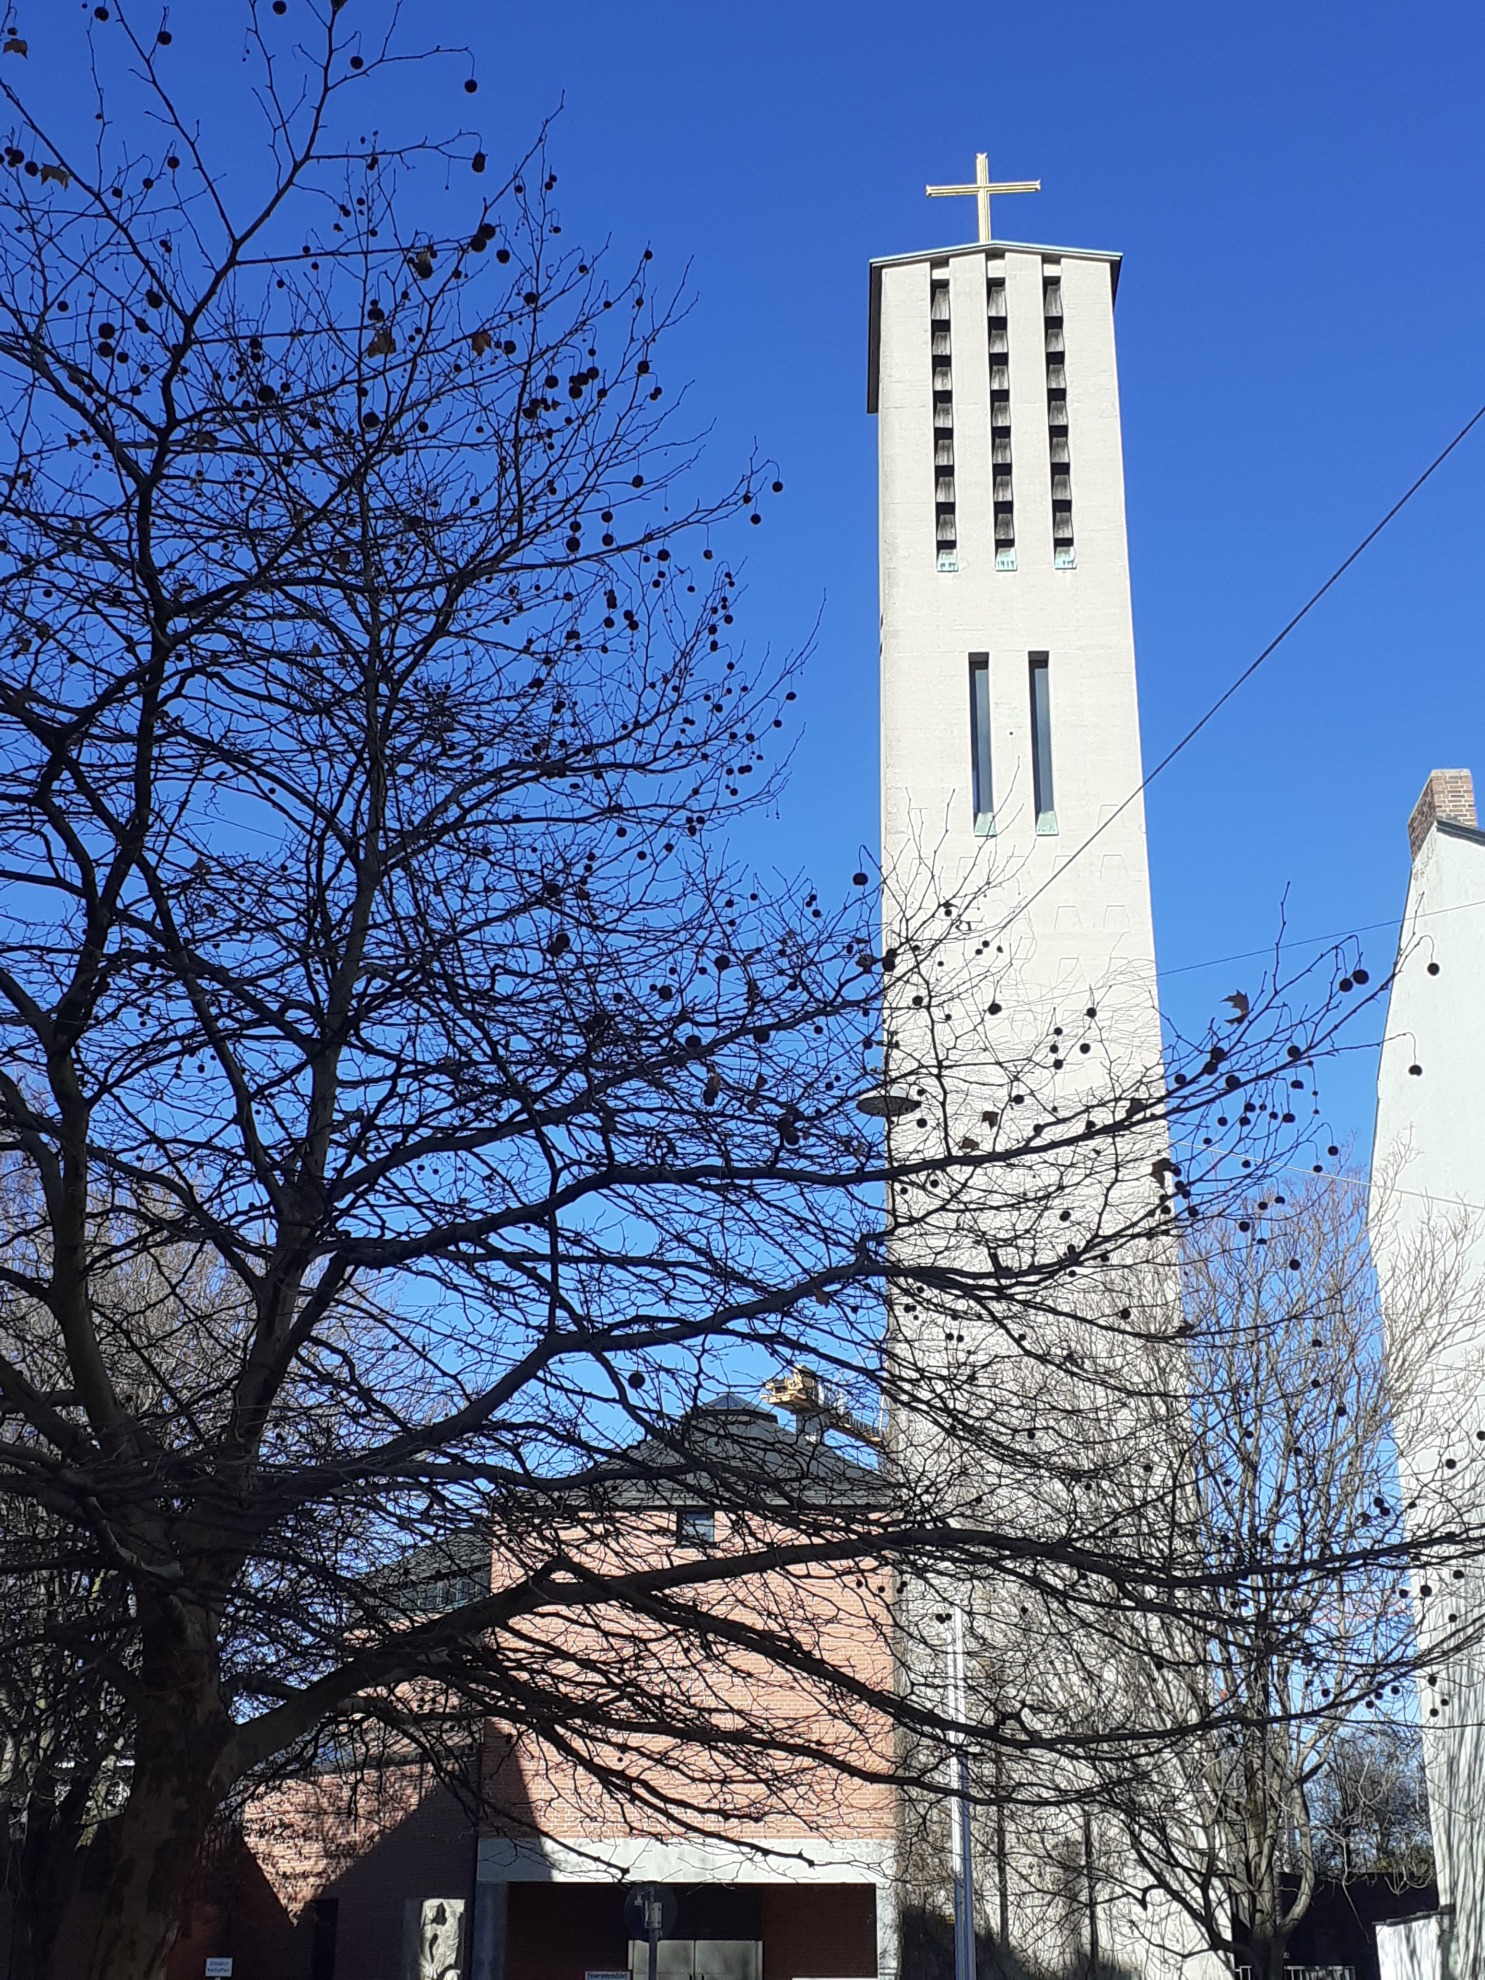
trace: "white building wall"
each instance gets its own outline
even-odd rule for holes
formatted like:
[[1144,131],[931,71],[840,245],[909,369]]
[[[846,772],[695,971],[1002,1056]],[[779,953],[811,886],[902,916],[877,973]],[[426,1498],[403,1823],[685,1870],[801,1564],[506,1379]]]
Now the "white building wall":
[[[1485,1293],[1485,1062],[1485,834],[1474,828],[1471,801],[1467,821],[1444,818],[1427,826],[1414,860],[1380,1062],[1373,1170],[1372,1237],[1390,1343],[1401,1360],[1403,1331],[1430,1330],[1429,1386],[1402,1407],[1398,1428],[1399,1459],[1416,1537],[1485,1520],[1485,1393],[1481,1379],[1485,1332],[1479,1316]],[[1437,1940],[1446,1980],[1485,1974],[1485,1650],[1476,1645],[1429,1659],[1419,1681],[1419,1703],[1441,1905],[1453,1910]],[[1453,1636],[1449,1615],[1482,1621],[1481,1566],[1470,1547],[1415,1574],[1415,1600],[1424,1650]],[[1448,1310],[1430,1312],[1430,1286],[1444,1271]]]
[[[1098,1056],[1070,1059],[1058,1078],[1057,1104],[1159,1084],[1161,1049],[1146,846],[1113,316],[1117,256],[998,243],[881,261],[873,265],[874,352],[870,404],[878,416],[883,840],[889,947],[910,904],[982,894],[949,978],[980,977],[979,1011],[999,998],[1010,1052],[1064,1023],[1081,1038],[1087,1009],[1098,1011]],[[1055,1939],[1053,1851],[1082,1832],[1076,1809],[1012,1837],[1012,1947],[1034,1962],[1076,1970],[1081,1953]],[[1215,1970],[1185,1917],[1107,1898],[1099,1929],[1105,1960],[1145,1976]],[[950,287],[958,569],[937,568],[930,286],[944,263]],[[997,569],[994,538],[987,262],[1006,282],[1016,569]],[[1073,569],[1055,567],[1043,282],[1054,270],[1061,280],[1075,552]],[[970,655],[990,656],[995,833],[976,836],[971,773]],[[1030,655],[1049,655],[1056,832],[1039,831],[1032,789]],[[923,1025],[899,976],[887,1009],[888,1032],[919,1047]],[[983,1916],[995,1917],[994,1864],[981,1860]],[[958,1243],[958,1231],[918,1228],[912,1244]],[[1134,1185],[1149,1195],[1149,1159],[1130,1164]],[[994,1039],[980,1060],[987,1082],[999,1075]],[[960,1090],[965,1120],[976,1120],[978,1102]],[[930,1362],[937,1352],[931,1328],[918,1350]]]
[[[880,338],[877,383],[880,495],[883,855],[889,877],[927,851],[946,893],[993,866],[1020,993],[1048,1009],[1087,1003],[1087,991],[1118,984],[1130,1053],[1148,1065],[1159,1058],[1144,812],[1137,796],[1090,850],[1068,865],[1071,854],[1140,786],[1141,765],[1113,324],[1115,257],[998,244],[878,263]],[[935,568],[929,298],[931,264],[946,259],[951,282],[959,570]],[[1007,286],[1017,569],[996,570],[992,519],[986,253],[1001,257]],[[1054,569],[1042,292],[1043,272],[1056,265],[1063,291],[1076,568]],[[972,814],[968,661],[974,652],[990,653],[997,830],[993,840],[976,839]],[[1057,835],[1038,836],[1031,797],[1029,654],[1049,654]],[[1014,908],[1065,867],[1066,873],[1021,917]]]
[[1445,1919],[1437,1912],[1425,1916],[1377,1924],[1376,1928],[1379,1980],[1446,1980],[1443,1952]]

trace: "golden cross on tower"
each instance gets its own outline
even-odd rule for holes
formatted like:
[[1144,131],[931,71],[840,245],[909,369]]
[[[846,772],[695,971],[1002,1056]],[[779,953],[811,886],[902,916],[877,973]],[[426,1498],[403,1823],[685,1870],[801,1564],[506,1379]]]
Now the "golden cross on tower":
[[976,157],[976,170],[974,183],[942,186],[927,186],[925,190],[928,197],[966,196],[973,195],[977,198],[979,241],[985,244],[992,239],[990,198],[992,194],[1024,193],[1040,192],[1041,181],[1002,182],[992,183],[989,178],[988,155],[980,152]]

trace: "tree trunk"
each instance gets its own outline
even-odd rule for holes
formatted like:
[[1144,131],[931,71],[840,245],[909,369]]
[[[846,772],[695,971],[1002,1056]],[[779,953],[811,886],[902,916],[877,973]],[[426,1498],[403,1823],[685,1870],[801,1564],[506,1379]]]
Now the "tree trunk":
[[14,1847],[12,1859],[12,1903],[7,1980],[51,1980],[56,1943],[61,1924],[77,1882],[78,1838],[60,1831],[54,1808],[33,1801],[27,1811],[24,1836]]
[[[1273,1727],[1257,1730],[1245,1745],[1244,1764],[1245,1790],[1241,1842],[1252,1980],[1283,1980],[1289,1938],[1296,1918],[1286,1904],[1280,1865],[1284,1859],[1283,1836],[1289,1796],[1287,1753]],[[1247,1694],[1257,1700],[1283,1696],[1267,1651],[1254,1659]]]
[[143,1621],[146,1701],[136,1720],[134,1764],[129,1795],[119,1825],[116,1857],[106,1886],[88,1980],[164,1980],[167,1960],[188,1905],[209,1825],[225,1790],[216,1767],[232,1727],[221,1709],[214,1621],[202,1613],[177,1610]]
[[1282,1895],[1276,1875],[1262,1881],[1260,1887],[1252,1892],[1253,1910],[1249,1924],[1248,1943],[1253,1980],[1283,1980],[1289,1935],[1289,1922],[1284,1915]]
[[209,1786],[209,1769],[194,1765],[188,1743],[178,1740],[152,1754],[143,1738],[119,1832],[117,1855],[105,1892],[88,1980],[163,1980],[169,1953],[180,1927],[217,1797]]
[[11,1841],[7,1880],[12,1896],[7,1980],[52,1980],[57,1942],[68,1909],[77,1891],[97,1773],[78,1764],[71,1771],[70,1784],[60,1793],[55,1775],[48,1770],[39,1775],[26,1802],[23,1834]]
[[1250,1937],[1249,1946],[1253,1980],[1284,1980],[1287,1949],[1287,1935],[1268,1934],[1260,1935],[1257,1931]]

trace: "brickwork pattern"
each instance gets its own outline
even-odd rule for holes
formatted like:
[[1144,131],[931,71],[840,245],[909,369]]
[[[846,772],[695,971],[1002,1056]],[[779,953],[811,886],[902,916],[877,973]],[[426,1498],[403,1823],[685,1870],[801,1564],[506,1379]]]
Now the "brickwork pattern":
[[1416,859],[1433,825],[1441,819],[1477,830],[1477,816],[1471,771],[1461,769],[1442,769],[1431,772],[1409,820],[1408,831],[1411,854]]
[[[661,1839],[697,1832],[741,1842],[804,1833],[831,1840],[886,1839],[894,1833],[891,1787],[873,1778],[893,1751],[890,1727],[869,1705],[848,1700],[823,1674],[837,1671],[885,1693],[892,1685],[888,1583],[882,1573],[814,1567],[739,1576],[696,1591],[692,1600],[718,1619],[767,1631],[811,1654],[823,1675],[817,1679],[785,1669],[756,1650],[635,1616],[614,1605],[585,1616],[548,1616],[529,1626],[522,1654],[541,1664],[546,1684],[561,1670],[563,1691],[588,1701],[587,1721],[550,1740],[492,1723],[487,1730],[485,1776],[494,1833],[575,1841],[630,1836]],[[609,1572],[626,1540],[635,1566],[654,1564],[670,1550],[664,1523],[637,1520],[601,1548]],[[625,1709],[625,1697],[669,1704],[673,1734],[652,1730]],[[752,1555],[769,1536],[755,1529],[743,1537],[719,1514],[719,1549],[738,1547]]]

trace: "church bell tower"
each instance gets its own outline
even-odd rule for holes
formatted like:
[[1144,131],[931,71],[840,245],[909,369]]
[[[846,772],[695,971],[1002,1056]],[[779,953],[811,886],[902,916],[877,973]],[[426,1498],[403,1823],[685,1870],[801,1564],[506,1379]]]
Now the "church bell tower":
[[974,244],[882,258],[871,263],[868,409],[878,418],[883,852],[888,879],[913,861],[932,860],[939,889],[950,894],[972,873],[991,875],[1003,906],[1001,943],[1022,1009],[1119,1008],[1120,1050],[1158,1063],[1153,944],[1145,838],[1114,333],[1119,254],[991,240],[991,193],[1037,191],[1035,183],[992,186],[982,154],[974,184],[927,190],[977,198],[980,237]]
[[[993,240],[990,199],[1036,184],[992,185],[983,154],[972,184],[927,190],[976,199],[977,241],[880,259],[871,263],[868,409],[878,418],[884,951],[912,926],[938,930],[925,961],[886,978],[882,1085],[859,1104],[882,1116],[908,1166],[889,1241],[900,1262],[931,1267],[893,1307],[888,1335],[899,1364],[1010,1416],[1041,1378],[1008,1344],[997,1299],[971,1296],[1000,1250],[1031,1260],[1075,1230],[1107,1229],[1142,1214],[1164,1131],[1153,1125],[1049,1179],[1021,1101],[1035,1099],[1041,1122],[1126,1118],[1131,1096],[1160,1094],[1163,1076],[1144,816],[1114,330],[1117,253]],[[972,1919],[997,1918],[1011,1945],[1069,1972],[1096,1970],[1101,1959],[1154,1978],[1203,1972],[1192,1930],[1161,1907],[1124,1902],[1123,1843],[1072,1801],[1000,1827],[972,1868],[973,1824],[941,1854],[952,1868],[958,1972],[974,1971]],[[999,1480],[940,1431],[933,1411],[901,1407],[893,1429],[907,1469],[940,1508]],[[964,1586],[951,1598],[975,1660],[1013,1697],[1018,1632],[1032,1660],[1051,1653],[994,1586]],[[1008,1134],[1026,1158],[974,1169],[937,1195],[911,1171],[939,1132],[957,1156]],[[1110,1273],[1128,1270],[1127,1248],[1058,1284],[1065,1323],[1112,1308]],[[903,1683],[931,1698],[942,1677],[932,1646],[936,1606],[925,1594],[910,1620],[921,1650],[905,1657]],[[1000,1494],[996,1519],[1024,1517],[1031,1538],[1053,1514],[1031,1486]],[[1144,1294],[1177,1303],[1173,1258],[1141,1253]],[[1131,1407],[1121,1449],[1156,1450],[1169,1425]],[[1059,1708],[1072,1720],[1098,1716],[1097,1681],[1068,1678]],[[1077,1436],[1078,1384],[1041,1390],[1065,1434]],[[1099,1490],[1124,1490],[1115,1462]],[[903,1834],[933,1833],[913,1815]],[[1029,1790],[1051,1794],[1052,1773]]]

